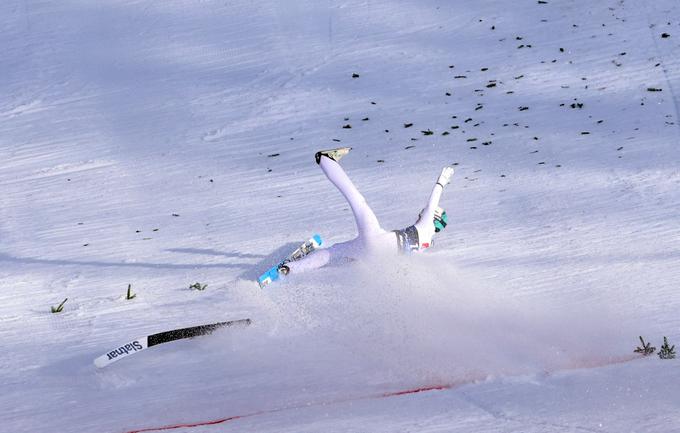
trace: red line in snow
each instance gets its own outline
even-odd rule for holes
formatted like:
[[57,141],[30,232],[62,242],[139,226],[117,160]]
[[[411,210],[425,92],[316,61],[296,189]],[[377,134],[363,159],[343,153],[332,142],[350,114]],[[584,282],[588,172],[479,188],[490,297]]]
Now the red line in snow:
[[[283,411],[299,409],[343,403],[354,401],[393,397],[435,391],[447,390],[483,379],[483,375],[476,377],[470,377],[453,383],[440,385],[434,385],[377,394],[368,395],[322,402],[289,406],[249,413],[250,414],[237,415],[225,418],[191,423],[170,425],[157,427],[144,428],[129,431],[125,433],[137,433],[154,432],[213,425],[220,424],[231,421],[260,415],[277,413]],[[602,359],[584,360],[562,368],[562,371],[586,369],[600,367],[628,362],[640,358],[637,354],[628,356],[616,357]],[[550,375],[553,372],[545,372]]]
[[171,425],[159,427],[145,428],[136,430],[132,430],[126,433],[137,433],[170,430],[184,428],[188,428],[204,426],[219,424],[233,420],[244,418],[250,416],[257,415],[255,414],[250,414],[248,415],[236,416],[220,419],[200,422],[192,423]]
[[412,389],[385,393],[380,397],[389,397],[405,395],[431,391],[451,389],[454,385],[440,385],[438,386],[432,386]]
[[391,392],[342,399],[311,404],[304,404],[260,411],[242,415],[237,415],[225,418],[191,423],[168,425],[166,426],[145,428],[127,431],[126,433],[139,433],[163,431],[185,428],[199,427],[220,424],[234,420],[252,417],[257,415],[270,414],[290,410],[329,405],[361,400],[384,398],[413,394],[432,391],[446,390],[462,384],[472,382],[473,380],[459,382],[455,384],[435,385]]

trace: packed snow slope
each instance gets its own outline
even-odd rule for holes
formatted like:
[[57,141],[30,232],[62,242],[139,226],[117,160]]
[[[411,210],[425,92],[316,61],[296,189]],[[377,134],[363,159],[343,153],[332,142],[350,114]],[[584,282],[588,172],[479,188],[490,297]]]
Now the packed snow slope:
[[[673,0],[524,0],[515,2],[420,0],[263,0],[259,1],[9,0],[1,1],[0,128],[0,430],[8,432],[128,432],[174,425],[177,432],[667,432],[680,430],[679,362],[651,357],[627,362],[641,335],[659,348],[663,336],[680,343],[680,4]],[[348,206],[313,161],[316,149],[352,145],[342,164],[388,230],[413,224],[442,165],[454,164],[457,171],[441,202],[451,221],[429,254],[410,258],[384,258],[295,276],[261,291],[253,279],[310,234],[320,233],[328,244],[353,238],[356,229]],[[154,347],[99,370],[91,363],[96,357],[135,338],[165,330],[248,317],[252,326]],[[63,312],[51,315],[50,308],[67,298]],[[438,389],[409,395],[404,390],[434,387]],[[188,289],[195,282],[209,285],[202,291]],[[128,283],[138,296],[125,300]]]

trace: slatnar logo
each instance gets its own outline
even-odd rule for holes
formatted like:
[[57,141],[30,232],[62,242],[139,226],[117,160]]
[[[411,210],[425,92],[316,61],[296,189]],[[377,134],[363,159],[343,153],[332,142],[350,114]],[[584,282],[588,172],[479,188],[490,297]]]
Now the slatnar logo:
[[127,355],[131,352],[135,352],[143,349],[142,344],[138,341],[134,341],[129,343],[114,350],[106,354],[109,360],[113,359],[119,356]]

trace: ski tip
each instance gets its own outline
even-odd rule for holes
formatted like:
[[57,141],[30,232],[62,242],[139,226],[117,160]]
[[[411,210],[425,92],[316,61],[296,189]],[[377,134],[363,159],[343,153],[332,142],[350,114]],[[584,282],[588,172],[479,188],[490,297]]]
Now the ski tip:
[[94,361],[94,365],[98,368],[102,368],[108,365],[107,360],[108,359],[104,356],[103,356],[96,358]]

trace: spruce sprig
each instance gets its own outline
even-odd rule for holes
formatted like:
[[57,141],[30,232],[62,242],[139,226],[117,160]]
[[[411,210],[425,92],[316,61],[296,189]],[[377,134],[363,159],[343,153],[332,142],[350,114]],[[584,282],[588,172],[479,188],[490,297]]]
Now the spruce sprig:
[[127,292],[126,296],[126,300],[130,300],[135,298],[137,296],[136,294],[132,292],[131,285],[132,284],[128,284]]
[[674,359],[676,355],[674,348],[675,348],[675,345],[671,346],[668,343],[667,337],[664,336],[663,339],[664,339],[664,343],[661,347],[658,353],[659,358],[664,359]]
[[189,289],[202,291],[206,289],[208,285],[206,284],[202,284],[198,282],[195,283],[189,286]]
[[51,313],[59,313],[63,311],[64,305],[68,299],[69,298],[65,298],[57,307],[53,306],[51,306]]
[[639,336],[640,341],[642,346],[638,346],[634,351],[635,353],[639,353],[643,355],[643,356],[647,356],[652,354],[656,351],[656,347],[651,346],[651,343],[647,342],[647,344],[644,340],[642,336]]

